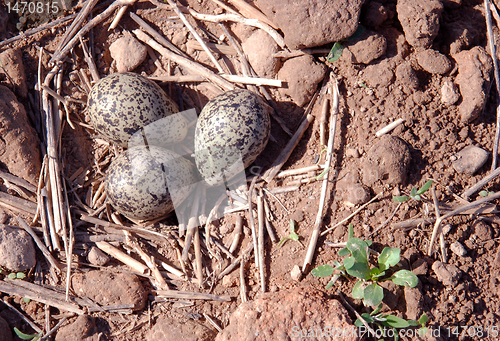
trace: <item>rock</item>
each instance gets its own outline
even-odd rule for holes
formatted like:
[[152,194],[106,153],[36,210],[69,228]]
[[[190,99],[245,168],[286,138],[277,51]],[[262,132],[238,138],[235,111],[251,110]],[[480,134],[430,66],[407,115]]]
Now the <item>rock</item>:
[[94,246],[93,246],[89,252],[87,256],[88,261],[92,264],[98,266],[103,266],[109,262],[110,258],[102,251],[98,248]]
[[7,168],[10,173],[26,180],[34,185],[38,185],[38,177],[41,168],[40,153],[40,142],[35,131],[30,125],[23,105],[19,103],[14,93],[4,86],[0,86],[0,137],[0,164]]
[[424,258],[420,258],[413,262],[411,266],[411,270],[415,275],[420,276],[418,275],[423,275],[423,276],[427,275],[428,269],[428,265],[427,261]]
[[457,87],[453,82],[449,80],[445,80],[442,85],[441,90],[441,102],[446,105],[452,105],[456,103],[460,98],[460,94]]
[[156,341],[160,340],[165,341],[177,341],[181,340],[186,341],[209,341],[214,339],[217,332],[198,322],[191,320],[185,320],[181,321],[178,319],[172,319],[161,315],[146,336],[146,341]]
[[424,49],[430,47],[439,30],[439,21],[443,7],[440,1],[436,0],[423,0],[419,1],[409,0],[398,0],[396,7],[398,18],[402,26],[408,43],[416,49]]
[[292,279],[295,281],[300,281],[302,274],[300,267],[297,265],[295,265],[292,269],[290,274]]
[[435,261],[432,266],[432,269],[438,277],[436,278],[446,286],[454,287],[457,285],[462,273],[459,268],[452,264],[446,264],[439,261]]
[[13,340],[11,331],[8,323],[1,317],[0,318],[0,330],[1,340],[4,341],[11,341]]
[[274,78],[278,71],[281,65],[280,59],[272,56],[274,53],[278,52],[279,46],[271,36],[262,30],[255,30],[249,38],[242,43],[242,47],[243,51],[247,57],[250,64],[258,76],[266,78]]
[[17,48],[9,48],[0,54],[0,61],[2,64],[2,68],[0,68],[0,74],[3,74],[3,77],[6,77],[6,84],[11,84],[10,78],[13,81],[14,85],[13,91],[19,96],[24,98],[27,97],[28,90],[26,82],[25,69],[24,70],[23,58],[21,49]]
[[[357,329],[352,323],[345,308],[337,300],[331,299],[324,293],[309,287],[299,287],[289,290],[282,290],[276,293],[264,293],[252,301],[242,303],[231,316],[229,325],[214,339],[218,341],[250,341],[306,339],[302,333],[308,334],[310,330],[316,330],[321,329],[324,333],[329,329],[331,333],[342,330],[346,333],[341,340],[358,340]],[[316,337],[309,336],[311,340],[329,338],[324,336]]]
[[355,206],[357,205],[361,205],[369,201],[370,199],[370,194],[369,189],[364,186],[361,184],[352,184],[346,187],[345,197],[344,201],[349,205]]
[[372,28],[376,28],[382,24],[386,20],[390,17],[390,14],[386,7],[381,3],[376,1],[370,1],[362,7],[361,18],[361,23],[366,26]]
[[279,91],[284,95],[290,96],[298,106],[302,106],[310,100],[316,90],[318,84],[324,77],[326,69],[325,64],[316,63],[314,59],[310,54],[286,60],[278,73],[278,79],[279,79],[287,83],[287,88],[280,88]]
[[407,93],[411,93],[417,89],[419,84],[419,81],[415,71],[412,67],[409,62],[403,62],[397,66],[395,72],[397,81],[403,86],[403,90]]
[[116,63],[117,71],[120,72],[126,72],[134,70],[138,66],[146,59],[147,53],[147,48],[142,44],[135,38],[129,35],[120,38],[113,42],[109,48],[110,53],[112,57]]
[[120,273],[113,273],[105,271],[93,270],[84,273],[75,274],[72,279],[72,286],[76,294],[81,297],[88,297],[102,306],[117,305],[133,305],[133,310],[140,310],[144,308],[147,300],[147,292],[138,277],[132,274]]
[[34,244],[31,237],[24,230],[11,228],[6,226],[0,226],[0,266],[14,272],[21,272],[33,268],[36,264],[36,258]]
[[389,86],[392,82],[394,78],[394,73],[390,67],[389,61],[384,60],[376,64],[367,66],[363,72],[363,78],[368,86],[372,88],[384,88]]
[[349,37],[356,31],[360,15],[361,7],[364,1],[360,0],[331,1],[325,0],[306,0],[302,1],[286,0],[277,0],[273,1],[263,0],[255,0],[254,3],[271,21],[279,27],[284,34],[285,43],[289,48],[294,49],[319,46],[338,41]]
[[466,123],[470,122],[479,116],[483,110],[487,99],[488,89],[491,79],[491,75],[493,67],[492,60],[485,50],[481,46],[477,46],[468,51],[463,51],[453,56],[458,64],[458,74],[455,80],[459,87],[462,97],[462,101],[459,106],[459,111],[461,116],[461,120]]
[[96,334],[97,334],[94,317],[87,315],[80,315],[74,322],[68,325],[61,327],[57,332],[55,339],[55,341],[94,341],[99,339]]
[[490,153],[476,146],[471,145],[466,147],[456,154],[454,156],[452,163],[453,168],[459,173],[472,175],[482,167],[486,162]]
[[450,231],[451,233],[452,228],[451,224],[445,224],[442,228],[442,233],[446,236]]
[[376,182],[380,180],[384,183],[393,184],[403,184],[406,180],[407,172],[411,157],[409,149],[405,142],[402,139],[388,135],[383,135],[378,142],[373,145],[362,160],[362,180],[365,185],[371,186]]
[[387,47],[387,42],[384,36],[372,31],[366,30],[361,36],[349,42],[345,47],[341,58],[351,63],[358,64],[367,64],[385,54]]
[[467,254],[467,250],[465,248],[460,242],[456,241],[450,245],[450,250],[458,256],[463,257]]
[[406,303],[406,319],[418,320],[423,312],[423,296],[420,287],[422,286],[418,284],[415,288],[404,287],[404,295]]
[[493,236],[492,237],[492,232],[490,226],[485,222],[481,220],[476,220],[472,225],[472,227],[474,235],[476,235],[479,240],[484,241],[491,240]]
[[422,51],[418,52],[417,57],[417,61],[420,66],[426,71],[433,74],[444,74],[450,71],[452,67],[450,60],[446,56],[442,54],[437,51],[431,49],[427,49]]

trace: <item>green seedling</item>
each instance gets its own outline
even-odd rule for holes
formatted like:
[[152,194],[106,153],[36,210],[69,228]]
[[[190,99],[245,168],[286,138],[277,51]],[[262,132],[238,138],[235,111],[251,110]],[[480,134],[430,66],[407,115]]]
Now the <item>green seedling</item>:
[[418,283],[418,279],[416,275],[408,270],[401,270],[394,272],[390,276],[391,268],[400,263],[400,248],[395,248],[385,247],[378,257],[378,267],[371,267],[369,263],[369,246],[373,243],[353,236],[353,225],[349,223],[349,237],[345,247],[338,252],[339,256],[345,257],[342,264],[338,261],[334,261],[335,268],[329,265],[321,265],[311,271],[314,276],[321,277],[331,276],[335,270],[339,271],[344,276],[349,275],[359,279],[352,289],[352,296],[356,299],[362,299],[365,306],[378,306],[382,301],[384,296],[383,289],[378,283],[390,280],[397,285],[411,287],[415,287]]
[[35,341],[39,340],[42,335],[40,334],[25,334],[20,331],[15,327],[14,326],[14,331],[15,333],[20,339],[25,340],[30,340]]
[[27,276],[22,272],[18,272],[16,273],[12,273],[8,274],[8,276],[7,277],[12,280],[17,279],[23,279]]
[[[397,330],[401,328],[415,327],[420,326],[418,330],[419,335],[423,337],[426,333],[428,328],[424,326],[428,320],[428,317],[424,312],[418,320],[406,320],[402,318],[392,315],[385,315],[380,312],[382,305],[381,303],[371,314],[365,313],[361,314],[361,317],[369,324],[373,324],[382,331],[384,327],[392,328],[394,331],[394,340],[397,341],[399,340],[399,336]],[[354,322],[355,326],[359,328],[364,324],[359,318]]]
[[478,193],[478,194],[483,197],[486,197],[490,195],[494,194],[494,192],[483,190]]
[[287,240],[289,240],[296,241],[300,243],[299,237],[297,233],[295,231],[295,224],[294,220],[290,219],[290,234],[287,236],[281,239],[279,243],[278,242],[278,247],[282,246]]
[[366,29],[366,28],[360,25],[358,25],[357,29],[353,35],[346,39],[343,39],[338,42],[335,42],[331,50],[327,56],[327,60],[332,63],[336,61],[342,56],[343,52],[343,47],[342,43],[346,41],[350,41],[354,40],[360,36]]
[[419,189],[417,191],[417,188],[413,187],[411,191],[409,196],[393,196],[393,201],[398,202],[405,202],[409,200],[410,198],[416,200],[421,200],[421,195],[423,194],[428,190],[429,190],[433,183],[433,180],[429,180]]

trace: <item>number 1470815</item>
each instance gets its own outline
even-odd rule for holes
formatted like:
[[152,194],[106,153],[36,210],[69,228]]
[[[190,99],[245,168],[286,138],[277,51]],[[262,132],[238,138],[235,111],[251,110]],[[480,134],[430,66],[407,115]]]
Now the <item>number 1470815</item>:
[[446,327],[446,332],[447,330],[448,337],[455,336],[457,337],[462,336],[467,336],[475,338],[487,338],[492,337],[496,338],[500,335],[500,331],[498,326],[454,326],[450,327]]
[[14,12],[19,15],[39,13],[37,14],[55,14],[59,12],[58,2],[49,2],[45,3],[41,1],[35,2],[19,1],[17,2],[5,2],[7,9],[8,13],[12,13]]

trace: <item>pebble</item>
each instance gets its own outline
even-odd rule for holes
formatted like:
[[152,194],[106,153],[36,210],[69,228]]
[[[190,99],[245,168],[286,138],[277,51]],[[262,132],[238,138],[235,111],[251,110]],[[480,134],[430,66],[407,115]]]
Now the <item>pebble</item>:
[[302,274],[300,267],[297,265],[295,265],[291,271],[291,278],[295,281],[300,281]]
[[147,48],[142,44],[135,38],[131,36],[125,36],[116,40],[109,48],[110,53],[112,57],[116,63],[117,71],[120,72],[126,72],[134,70],[138,66],[146,59],[147,53]]
[[481,148],[476,146],[471,145],[466,147],[459,152],[455,155],[456,159],[452,161],[452,166],[458,173],[471,175],[478,171],[486,162],[488,159],[489,153]]
[[103,266],[109,262],[110,258],[102,251],[98,248],[94,246],[93,246],[89,252],[87,256],[89,263],[98,266]]
[[368,64],[374,60],[384,55],[387,48],[387,42],[385,37],[375,32],[368,30],[366,30],[361,36],[349,42],[343,50],[342,59],[354,64]]
[[432,264],[432,269],[435,273],[437,275],[437,279],[441,282],[446,286],[456,287],[460,278],[462,274],[461,270],[452,264],[447,264],[437,261]]
[[461,257],[463,257],[467,254],[467,250],[465,248],[460,242],[456,241],[450,245],[450,250],[457,255]]
[[443,234],[446,235],[452,230],[452,228],[451,224],[447,224],[443,226],[442,231]]
[[80,315],[73,323],[64,326],[59,329],[55,338],[55,341],[88,341],[98,339],[94,317],[87,315]]
[[250,37],[245,40],[242,44],[243,51],[252,67],[258,76],[266,78],[274,78],[278,71],[281,65],[280,59],[272,56],[274,53],[278,52],[279,46],[271,36],[262,30],[255,30]]
[[410,0],[398,0],[396,8],[398,18],[405,34],[406,41],[416,49],[429,48],[437,35],[439,30],[439,19],[444,6],[437,0],[422,0],[418,1]]
[[31,237],[24,230],[11,228],[6,226],[0,226],[0,266],[14,272],[21,272],[33,268],[36,264],[36,260],[34,244]]
[[450,60],[444,55],[435,50],[427,49],[422,51],[418,52],[417,57],[417,61],[420,66],[426,71],[433,74],[438,74],[442,75],[450,71],[452,67]]

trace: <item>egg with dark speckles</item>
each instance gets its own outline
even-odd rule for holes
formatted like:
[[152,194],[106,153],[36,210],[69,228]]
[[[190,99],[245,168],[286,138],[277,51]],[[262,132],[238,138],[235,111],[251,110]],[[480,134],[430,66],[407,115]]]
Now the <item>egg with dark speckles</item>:
[[157,84],[140,75],[133,73],[114,73],[102,79],[93,86],[88,98],[87,109],[91,124],[98,133],[107,141],[116,143],[124,147],[128,146],[130,138],[142,128],[149,127],[147,145],[165,146],[182,141],[187,133],[187,122],[179,111],[177,106]]
[[195,132],[195,160],[198,170],[208,185],[213,186],[221,184],[235,176],[252,163],[264,149],[269,139],[271,126],[270,117],[270,108],[262,98],[250,91],[238,89],[221,94],[209,101],[202,110],[198,119]]
[[105,188],[108,200],[118,212],[129,218],[139,220],[151,220],[163,217],[172,211],[188,197],[199,180],[195,165],[188,160],[169,150],[153,146],[135,146],[125,151],[112,161],[106,173],[105,182]]

